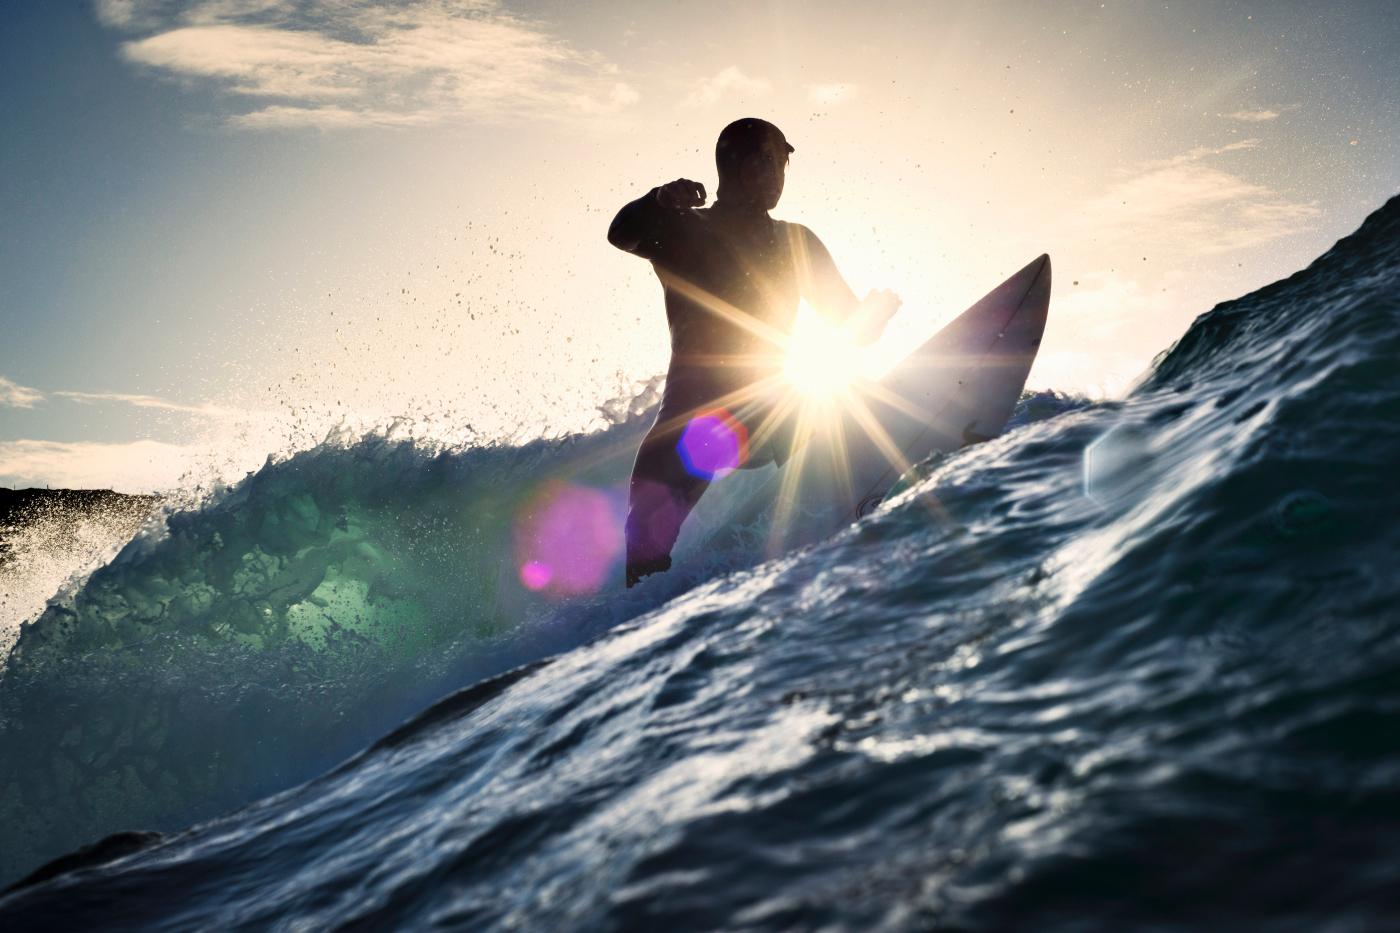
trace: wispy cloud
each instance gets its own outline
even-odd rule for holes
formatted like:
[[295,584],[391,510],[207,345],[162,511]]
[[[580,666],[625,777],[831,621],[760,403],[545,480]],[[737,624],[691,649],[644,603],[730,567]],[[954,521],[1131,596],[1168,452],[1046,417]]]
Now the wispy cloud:
[[828,106],[843,103],[855,99],[858,95],[858,86],[854,84],[817,84],[809,86],[809,102],[814,105],[821,106]]
[[1235,151],[1259,149],[1262,142],[1258,139],[1248,139],[1234,142],[1215,148],[1200,146],[1169,158],[1145,162],[1137,173],[1129,171],[1129,175],[1199,162],[1209,157]]
[[1088,391],[1122,385],[1142,371],[1162,343],[1162,327],[1143,327],[1144,321],[1159,324],[1180,319],[1181,303],[1175,287],[1169,293],[1156,282],[1150,285],[1134,280],[1130,274],[1114,274],[1106,270],[1081,274],[1072,287],[1060,289],[1054,301],[1054,327],[1048,328],[1030,379],[1033,386]]
[[730,66],[712,77],[699,81],[681,105],[689,107],[711,106],[723,98],[731,95],[743,98],[764,96],[772,92],[772,85],[766,80],[748,77],[736,66]]
[[4,377],[0,377],[0,407],[25,408],[32,408],[44,399],[44,395],[37,390],[20,385]]
[[1125,241],[1166,245],[1180,255],[1203,255],[1254,246],[1303,231],[1320,212],[1315,202],[1300,203],[1211,163],[1213,158],[1228,152],[1258,148],[1259,140],[1246,140],[1218,148],[1200,147],[1169,159],[1150,162],[1111,186],[1105,194],[1085,204],[1065,227],[1090,232],[1104,242]]
[[1249,111],[1242,110],[1228,115],[1229,118],[1248,122],[1263,122],[1275,119],[1280,115],[1276,110],[1267,110]]
[[640,94],[625,83],[617,83],[612,88],[603,102],[597,102],[589,97],[581,97],[576,101],[579,109],[587,113],[612,113],[631,105],[640,100]]
[[[216,418],[233,418],[242,416],[247,412],[210,405],[191,406],[169,401],[150,395],[115,393],[92,393],[72,391],[55,391],[51,395],[84,404],[118,403],[139,407],[187,413]],[[47,397],[38,390],[18,384],[0,375],[0,407],[32,408]]]
[[613,113],[638,101],[639,94],[618,78],[618,69],[598,56],[577,51],[528,20],[510,14],[495,0],[208,0],[97,0],[98,18],[112,28],[149,35],[125,43],[123,53],[132,62],[187,82],[207,82],[235,96],[265,100],[260,108],[228,120],[230,126],[249,129],[296,127],[336,128],[419,125],[454,120],[496,122],[510,119]]
[[126,492],[145,492],[176,487],[181,475],[189,469],[194,459],[194,449],[147,440],[123,444],[107,444],[90,442],[66,443],[32,440],[0,441],[0,484],[16,488],[50,486],[57,488],[109,488]]
[[69,391],[59,391],[52,394],[86,404],[119,403],[140,407],[189,413],[218,418],[238,417],[244,412],[208,405],[190,406],[172,402],[148,395],[113,393],[89,393]]

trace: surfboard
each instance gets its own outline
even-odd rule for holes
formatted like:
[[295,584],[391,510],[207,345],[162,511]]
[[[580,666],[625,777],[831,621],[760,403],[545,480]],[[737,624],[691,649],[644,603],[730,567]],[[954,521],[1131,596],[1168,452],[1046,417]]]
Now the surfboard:
[[906,469],[937,452],[949,453],[1000,435],[1014,410],[1038,351],[1047,320],[1052,275],[1049,255],[1041,255],[1003,282],[934,335],[877,382],[855,382],[837,398],[832,417],[815,419],[811,438],[784,467],[732,473],[709,489],[689,518],[673,553],[680,562],[716,551],[761,545],[770,556],[819,541],[875,509]]

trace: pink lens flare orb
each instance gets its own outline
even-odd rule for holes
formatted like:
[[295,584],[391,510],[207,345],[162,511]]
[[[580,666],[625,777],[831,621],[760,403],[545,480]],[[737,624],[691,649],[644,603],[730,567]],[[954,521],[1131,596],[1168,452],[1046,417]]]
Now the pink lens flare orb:
[[677,450],[688,472],[693,476],[712,481],[722,478],[746,462],[749,456],[747,428],[726,409],[698,410],[686,426],[677,445]]
[[553,577],[553,569],[547,564],[537,561],[529,561],[520,568],[519,575],[522,583],[530,590],[539,591],[549,584]]
[[625,500],[620,492],[606,491],[560,481],[550,481],[537,490],[517,511],[513,522],[514,558],[520,581],[527,588],[556,600],[598,591],[614,572],[624,549]]

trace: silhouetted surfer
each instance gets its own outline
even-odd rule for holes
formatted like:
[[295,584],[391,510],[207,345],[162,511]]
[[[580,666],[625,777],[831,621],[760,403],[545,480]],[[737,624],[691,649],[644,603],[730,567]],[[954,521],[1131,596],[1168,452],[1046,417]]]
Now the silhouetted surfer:
[[732,123],[721,132],[716,148],[719,187],[714,205],[705,209],[706,193],[702,184],[683,178],[656,188],[621,209],[607,234],[611,244],[650,261],[663,285],[672,350],[661,410],[637,455],[631,480],[626,535],[626,580],[629,588],[646,575],[670,569],[672,550],[683,522],[712,481],[733,469],[785,463],[793,448],[791,405],[784,405],[784,342],[793,330],[801,297],[831,323],[844,326],[857,347],[875,341],[901,303],[891,291],[873,292],[862,303],[841,276],[823,243],[805,226],[773,220],[768,213],[781,199],[791,147],[775,125],[752,117]]

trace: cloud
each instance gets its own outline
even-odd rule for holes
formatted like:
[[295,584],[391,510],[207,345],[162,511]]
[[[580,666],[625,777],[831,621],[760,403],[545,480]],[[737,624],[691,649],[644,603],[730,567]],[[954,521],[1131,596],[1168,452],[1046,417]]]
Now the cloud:
[[137,5],[136,0],[96,0],[95,6],[99,21],[108,26],[121,28],[131,26],[137,15]]
[[1262,122],[1276,119],[1280,114],[1274,110],[1244,111],[1243,110],[1229,115],[1228,118],[1250,122]]
[[18,488],[50,486],[57,488],[111,488],[118,491],[147,493],[177,487],[180,476],[191,467],[195,457],[194,449],[147,440],[124,444],[107,444],[90,442],[66,443],[32,440],[0,441],[0,485]]
[[273,105],[257,111],[229,118],[227,124],[236,129],[265,130],[309,127],[324,130],[370,127],[402,127],[435,122],[432,116],[421,113],[399,113],[371,110],[356,110],[330,106],[311,108]]
[[600,104],[587,97],[580,97],[577,102],[579,109],[586,113],[612,113],[637,102],[640,98],[640,94],[624,83],[617,83],[610,91],[606,100]]
[[[1031,386],[1084,390],[1130,379],[1143,370],[1168,334],[1187,311],[1183,311],[1184,294],[1176,285],[1180,277],[1172,276],[1147,285],[1126,274],[1105,269],[1094,272],[1081,272],[1074,286],[1060,290],[1054,300],[1053,315],[1054,327],[1048,327],[1031,375]],[[1159,287],[1163,281],[1172,281],[1170,292]]]
[[[85,404],[108,403],[114,402],[132,405],[138,407],[183,412],[217,418],[231,418],[243,416],[246,412],[209,405],[188,406],[147,395],[112,393],[90,393],[70,391],[56,391],[52,395]],[[0,407],[23,408],[33,408],[36,404],[45,400],[45,395],[38,390],[20,385],[4,377],[0,377]]]
[[1234,151],[1258,149],[1260,145],[1260,139],[1248,139],[1230,143],[1218,148],[1203,147],[1197,147],[1173,157],[1162,160],[1151,160],[1143,164],[1140,171],[1148,171],[1168,167],[1178,166],[1200,161],[1206,157]]
[[369,126],[404,126],[451,121],[499,122],[513,119],[613,113],[639,100],[637,92],[617,80],[618,69],[595,55],[580,53],[528,21],[507,13],[496,0],[248,0],[98,0],[98,17],[108,27],[149,35],[126,42],[122,52],[130,62],[194,85],[205,83],[236,97],[263,100],[259,109],[228,119],[229,126],[245,129],[304,127],[330,129]]
[[688,107],[711,106],[724,97],[732,94],[739,97],[753,97],[764,96],[772,92],[772,87],[768,80],[749,78],[736,66],[730,66],[713,77],[699,81],[682,105]]
[[1258,148],[1259,140],[1246,140],[1218,148],[1199,147],[1171,159],[1149,162],[1109,188],[1106,194],[1086,203],[1066,224],[1066,230],[1092,235],[1102,242],[1126,242],[1168,249],[1180,256],[1206,255],[1254,246],[1304,231],[1320,212],[1315,202],[1297,203],[1262,185],[1256,184],[1211,163],[1211,158],[1229,152]]
[[828,106],[846,102],[857,98],[858,86],[853,84],[818,84],[809,86],[809,103],[820,106]]
[[32,408],[39,402],[43,401],[44,395],[37,390],[19,385],[4,377],[0,377],[0,407],[25,408]]
[[189,406],[163,400],[153,396],[115,393],[88,393],[69,391],[60,391],[52,394],[86,404],[109,402],[129,404],[138,407],[175,411],[222,418],[229,417],[238,417],[243,412],[208,405],[198,406]]

